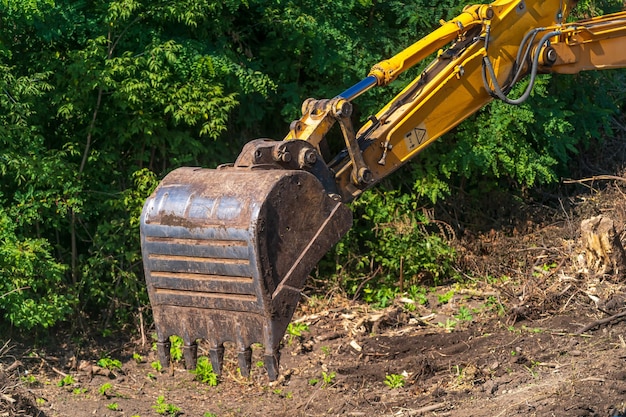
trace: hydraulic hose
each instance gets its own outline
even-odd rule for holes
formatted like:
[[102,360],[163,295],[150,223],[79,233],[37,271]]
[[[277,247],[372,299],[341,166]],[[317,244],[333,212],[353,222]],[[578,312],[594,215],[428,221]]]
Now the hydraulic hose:
[[[524,102],[530,95],[532,91],[538,71],[540,55],[544,45],[548,43],[550,38],[561,34],[561,31],[557,30],[546,33],[539,41],[531,65],[530,77],[528,86],[522,95],[516,99],[512,99],[506,96],[498,82],[491,61],[487,55],[483,59],[483,81],[486,89],[493,96],[498,98],[508,104],[514,105],[518,105]],[[511,86],[517,81],[521,73],[521,64],[511,82]],[[493,90],[490,86],[486,75],[488,74],[493,85]],[[525,55],[528,55],[532,41],[528,46]],[[525,37],[521,47],[527,41],[527,37]],[[533,38],[537,34],[532,34]]]

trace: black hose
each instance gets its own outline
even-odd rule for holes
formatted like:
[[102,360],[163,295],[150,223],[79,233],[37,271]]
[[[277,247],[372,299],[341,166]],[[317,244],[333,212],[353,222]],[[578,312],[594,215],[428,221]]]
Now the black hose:
[[[530,78],[528,86],[522,95],[516,99],[512,99],[506,96],[498,82],[491,61],[487,55],[483,59],[483,81],[486,89],[493,96],[498,98],[508,104],[514,105],[518,105],[524,102],[530,95],[533,89],[539,65],[539,60],[543,45],[549,42],[550,38],[561,34],[559,30],[545,33],[538,43],[531,65]],[[512,80],[510,87],[517,81],[521,73],[521,64]],[[528,46],[524,55],[528,55],[532,44],[532,41]],[[494,88],[492,89],[487,78],[487,72],[489,75]],[[529,34],[527,34],[522,42],[522,46],[528,40]],[[536,33],[529,32],[534,39]],[[518,51],[518,58],[520,56]]]

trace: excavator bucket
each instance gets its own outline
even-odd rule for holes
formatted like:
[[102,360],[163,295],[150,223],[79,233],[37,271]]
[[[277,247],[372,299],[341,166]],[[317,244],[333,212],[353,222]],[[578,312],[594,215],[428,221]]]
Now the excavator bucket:
[[169,364],[170,336],[177,335],[182,338],[185,365],[189,369],[195,368],[197,356],[197,341],[202,338],[209,343],[209,356],[215,372],[219,374],[222,368],[225,342],[232,342],[236,347],[240,372],[245,376],[249,375],[251,364],[251,344],[260,342],[264,347],[264,360],[270,381],[278,376],[280,342],[292,317],[308,275],[325,253],[351,228],[352,214],[346,206],[330,197],[316,177],[302,170],[266,169],[230,166],[216,169],[180,168],[168,174],[145,203],[141,218],[141,241],[146,279],[157,333],[157,355],[162,364]]

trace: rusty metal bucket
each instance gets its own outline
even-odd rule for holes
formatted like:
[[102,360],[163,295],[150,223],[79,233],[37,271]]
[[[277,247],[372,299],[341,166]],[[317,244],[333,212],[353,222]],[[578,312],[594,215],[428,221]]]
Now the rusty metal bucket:
[[309,272],[351,226],[352,214],[345,205],[330,198],[314,175],[304,171],[226,167],[221,169],[181,168],[168,174],[145,204],[141,218],[141,241],[146,280],[156,328],[158,357],[162,364],[169,364],[169,337],[176,334],[184,340],[184,363],[189,370],[195,368],[197,356],[197,339],[205,339],[210,345],[209,355],[215,372],[221,373],[224,353],[224,342],[233,342],[236,346],[240,371],[245,376],[249,375],[251,364],[251,344],[263,343],[265,365],[270,380],[275,380],[278,374],[280,342],[292,317]]

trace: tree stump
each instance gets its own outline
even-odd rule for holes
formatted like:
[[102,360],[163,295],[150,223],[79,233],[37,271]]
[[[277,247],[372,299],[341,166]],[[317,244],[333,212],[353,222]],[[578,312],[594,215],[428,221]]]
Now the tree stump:
[[605,275],[606,274],[612,274],[621,281],[626,273],[626,253],[615,228],[613,220],[607,217],[601,215],[581,221],[581,235],[582,241],[585,251],[585,259],[588,270],[593,273]]

